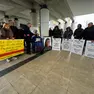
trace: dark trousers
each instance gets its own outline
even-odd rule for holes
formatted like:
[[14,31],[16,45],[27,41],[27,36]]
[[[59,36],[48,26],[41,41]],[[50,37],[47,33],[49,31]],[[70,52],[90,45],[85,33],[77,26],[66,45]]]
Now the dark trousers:
[[27,55],[29,53],[31,53],[31,42],[27,40],[25,41],[26,43],[26,51]]
[[35,52],[35,43],[32,43],[32,51]]
[[85,40],[85,42],[82,54],[86,53],[85,52],[85,51],[87,40]]

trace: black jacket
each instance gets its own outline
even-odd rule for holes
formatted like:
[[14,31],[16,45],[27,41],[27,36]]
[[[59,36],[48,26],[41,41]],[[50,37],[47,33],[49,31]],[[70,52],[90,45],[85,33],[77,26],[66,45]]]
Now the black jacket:
[[24,39],[24,30],[23,29],[19,29],[19,37],[17,38],[21,39]]
[[62,33],[60,29],[58,30],[53,30],[53,37],[56,38],[61,38],[62,37]]
[[72,35],[73,35],[73,31],[71,30],[69,31],[65,31],[64,34],[64,38],[67,39],[71,39]]
[[53,36],[53,30],[50,29],[49,31],[49,35],[50,37]]
[[87,28],[83,31],[82,36],[83,39],[88,40],[94,40],[94,26]]
[[34,35],[30,30],[28,26],[25,26],[24,31],[24,39],[27,41],[31,41],[32,36]]
[[82,38],[81,34],[82,36],[83,30],[82,28],[79,28],[75,30],[74,34],[74,38],[77,39],[81,39]]
[[19,32],[18,34],[19,31],[17,27],[15,26],[10,26],[10,27],[12,31],[14,36],[12,36],[16,39],[20,38],[19,37]]

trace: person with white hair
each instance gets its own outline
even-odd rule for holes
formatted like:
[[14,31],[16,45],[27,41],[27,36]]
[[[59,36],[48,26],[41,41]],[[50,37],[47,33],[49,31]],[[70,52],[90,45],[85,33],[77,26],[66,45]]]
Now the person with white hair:
[[29,22],[26,26],[25,24],[23,28],[24,30],[24,38],[26,45],[26,52],[27,54],[31,54],[31,39],[34,34],[30,31],[31,24]]
[[84,30],[82,34],[82,38],[86,40],[94,40],[94,26],[92,22],[91,21],[88,25],[88,27]]

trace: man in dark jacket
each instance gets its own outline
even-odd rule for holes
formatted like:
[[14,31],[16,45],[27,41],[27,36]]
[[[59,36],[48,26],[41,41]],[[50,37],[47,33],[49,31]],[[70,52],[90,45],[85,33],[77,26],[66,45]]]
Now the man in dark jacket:
[[53,36],[53,31],[50,27],[49,31],[49,35],[50,37]]
[[83,37],[81,36],[83,32],[82,25],[80,24],[78,24],[77,28],[74,33],[74,38],[77,39],[81,39]]
[[94,40],[94,26],[92,22],[90,23],[89,23],[87,28],[83,31],[82,35],[83,39],[88,40]]
[[71,39],[71,38],[73,34],[73,32],[71,28],[69,27],[67,27],[65,32],[64,33],[64,38],[67,39]]
[[19,39],[24,39],[24,29],[20,27],[19,32]]
[[53,37],[56,38],[61,38],[62,37],[62,33],[58,26],[56,26],[53,31]]
[[30,28],[31,26],[29,22],[28,25],[22,25],[21,27],[23,28],[24,32],[24,38],[26,45],[26,52],[27,54],[31,54],[31,39],[34,34],[32,32],[31,34]]

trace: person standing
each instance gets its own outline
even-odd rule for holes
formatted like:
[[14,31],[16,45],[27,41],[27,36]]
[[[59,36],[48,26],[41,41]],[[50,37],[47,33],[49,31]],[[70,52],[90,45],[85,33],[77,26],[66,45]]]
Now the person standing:
[[[13,37],[13,33],[9,25],[10,24],[5,23],[3,26],[3,28],[1,30],[1,34],[0,35],[1,35],[0,39],[15,39]],[[7,62],[10,62],[10,59],[6,59]]]
[[49,32],[49,37],[52,37],[53,35],[53,31],[50,27]]
[[73,32],[71,28],[69,27],[67,27],[65,32],[64,33],[64,38],[67,39],[71,39],[71,38],[73,34]]
[[15,26],[13,21],[11,20],[9,20],[9,24],[14,36],[12,36],[16,39],[19,39],[19,31],[17,27]]
[[94,26],[92,22],[91,21],[88,25],[88,27],[84,30],[82,34],[82,38],[86,40],[94,40]]
[[87,40],[94,41],[94,26],[92,22],[91,21],[88,25],[88,27],[83,31],[82,36],[82,37],[85,41],[84,47],[83,49],[83,53],[84,55],[86,44]]
[[61,38],[62,33],[58,26],[55,26],[54,30],[53,31],[53,37],[56,38]]
[[77,28],[74,33],[74,38],[77,39],[81,39],[83,37],[81,36],[83,32],[82,25],[80,24],[78,24]]
[[5,23],[1,29],[1,39],[13,39],[13,33],[8,23]]
[[30,29],[32,25],[29,23],[26,25],[25,24],[23,28],[24,30],[24,37],[26,45],[26,52],[27,54],[31,54],[31,39],[34,34],[30,31]]

